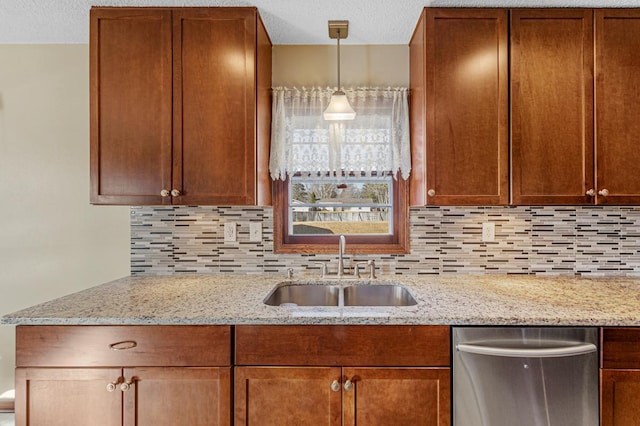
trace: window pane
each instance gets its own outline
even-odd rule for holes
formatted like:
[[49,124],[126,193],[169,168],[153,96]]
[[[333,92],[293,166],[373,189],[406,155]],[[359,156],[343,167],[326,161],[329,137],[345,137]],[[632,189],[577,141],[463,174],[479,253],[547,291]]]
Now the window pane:
[[293,177],[291,181],[289,207],[289,235],[298,235],[347,234],[356,235],[388,235],[393,233],[392,203],[393,197],[391,176],[368,178],[364,177],[341,179],[298,177]]

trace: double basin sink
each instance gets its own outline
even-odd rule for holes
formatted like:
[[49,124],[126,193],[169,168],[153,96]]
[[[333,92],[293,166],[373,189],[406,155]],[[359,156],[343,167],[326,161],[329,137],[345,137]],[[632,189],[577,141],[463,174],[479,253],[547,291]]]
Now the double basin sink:
[[398,284],[356,284],[350,285],[328,284],[318,284],[287,282],[278,285],[263,302],[272,306],[396,306],[411,306],[417,304],[416,300],[407,289]]

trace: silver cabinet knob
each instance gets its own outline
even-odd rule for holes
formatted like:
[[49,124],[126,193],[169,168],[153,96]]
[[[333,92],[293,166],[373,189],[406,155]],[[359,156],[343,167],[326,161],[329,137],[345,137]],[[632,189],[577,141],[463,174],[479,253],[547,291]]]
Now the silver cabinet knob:
[[344,390],[347,391],[351,391],[353,388],[353,384],[350,380],[346,380],[344,384]]
[[160,194],[163,197],[167,197],[171,194],[170,193],[168,190],[164,189],[163,189]]
[[586,190],[586,195],[592,197],[596,195],[596,193],[594,189],[592,188],[587,191]]
[[118,384],[120,384],[121,378],[118,378],[118,379],[110,383],[106,386],[107,391],[109,392],[113,392],[115,391]]
[[181,192],[180,191],[176,189],[172,189],[171,192],[171,196],[176,197],[181,195]]
[[120,390],[124,392],[130,390],[131,386],[133,383],[133,379],[130,380],[125,382],[123,382],[120,386]]
[[603,189],[599,191],[598,190],[598,194],[605,197],[609,195],[609,191],[605,188],[606,189]]
[[337,392],[340,391],[340,384],[338,380],[334,380],[331,385],[331,389],[333,392]]
[[427,195],[431,197],[435,196],[436,194],[436,193],[435,189],[430,189],[427,191]]

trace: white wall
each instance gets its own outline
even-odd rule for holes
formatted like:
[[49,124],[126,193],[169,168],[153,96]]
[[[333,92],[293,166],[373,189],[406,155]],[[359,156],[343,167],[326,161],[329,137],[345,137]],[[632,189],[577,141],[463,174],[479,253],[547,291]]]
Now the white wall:
[[[129,274],[129,209],[125,207],[94,207],[89,204],[88,45],[0,45],[0,316],[20,309]],[[14,326],[0,326],[0,394],[13,387],[14,351]]]

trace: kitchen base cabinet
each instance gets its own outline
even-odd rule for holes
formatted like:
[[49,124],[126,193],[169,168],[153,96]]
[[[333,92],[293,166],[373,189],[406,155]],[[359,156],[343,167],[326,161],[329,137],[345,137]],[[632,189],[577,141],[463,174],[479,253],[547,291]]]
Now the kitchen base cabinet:
[[605,369],[601,371],[601,426],[640,426],[640,418],[638,415],[638,408],[640,405],[640,370],[611,370]]
[[340,378],[340,368],[332,367],[236,367],[235,372],[235,425],[285,426],[290,425],[341,425],[341,414],[342,404]]
[[231,326],[18,326],[16,333],[16,425],[79,425],[115,426],[120,425],[156,426],[183,424],[201,426],[231,425]]
[[352,386],[343,385],[344,391],[343,413],[345,426],[358,424],[371,425],[448,425],[450,416],[450,368],[344,368],[344,377],[351,382]]
[[106,385],[121,376],[120,369],[46,368],[16,368],[16,392],[15,421],[16,425],[81,426],[91,425],[98,426],[118,426],[122,424],[122,398],[119,392],[107,392]]
[[182,424],[192,426],[229,425],[231,421],[231,367],[188,368],[182,367],[174,368],[142,367],[124,370],[124,377],[135,384],[135,389],[124,393],[124,425],[172,426]]
[[[230,368],[166,368],[152,367],[127,369],[39,368],[17,368],[16,373],[17,390],[16,425],[79,426],[108,426],[129,425],[170,426],[179,424],[198,425],[230,425]],[[124,382],[132,382],[124,392],[121,387]],[[106,388],[110,384],[115,385],[111,391]]]
[[602,344],[602,368],[600,372],[600,380],[601,398],[600,402],[601,414],[601,426],[640,426],[640,416],[638,416],[638,407],[640,407],[640,328],[628,328],[617,327],[613,328],[603,328],[601,336]]
[[235,425],[355,425],[359,423],[369,425],[449,425],[450,407],[449,399],[450,389],[450,370],[446,368],[351,368],[325,367],[237,367],[235,373]]
[[363,326],[236,326],[235,409],[235,425],[353,425],[357,424],[378,425],[450,425],[450,335],[448,326]]

